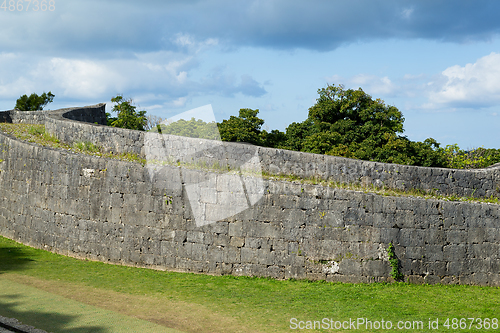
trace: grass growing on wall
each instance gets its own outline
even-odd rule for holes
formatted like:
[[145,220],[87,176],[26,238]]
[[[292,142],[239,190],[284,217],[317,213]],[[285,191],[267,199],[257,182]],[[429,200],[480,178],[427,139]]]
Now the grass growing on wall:
[[44,146],[48,146],[56,148],[62,148],[63,146],[56,137],[51,135],[45,131],[45,125],[29,124],[20,124],[4,123],[0,123],[0,130],[8,134],[12,135],[21,140],[38,144]]
[[[411,321],[422,321],[427,325],[429,318],[434,320],[438,317],[441,326],[447,318],[500,318],[498,307],[500,300],[500,289],[495,287],[424,285],[413,285],[402,283],[347,284],[290,280],[280,281],[263,278],[220,276],[170,272],[120,266],[75,259],[28,247],[0,236],[0,279],[10,279],[96,306],[119,312],[128,311],[123,308],[123,300],[127,299],[129,314],[178,329],[185,329],[203,322],[218,321],[219,329],[199,327],[189,331],[208,332],[282,332],[289,331],[291,318],[306,321],[327,318],[344,321],[349,319],[366,318],[370,320]],[[89,293],[107,295],[104,300],[99,301],[96,297],[88,297]],[[156,311],[146,304],[161,307],[162,311]],[[362,328],[356,331],[364,332],[371,331]],[[424,330],[406,330],[411,331],[428,331],[426,326]],[[0,289],[0,303],[3,295]]]
[[[135,153],[116,153],[106,152],[100,147],[90,142],[75,142],[70,145],[64,143],[60,143],[58,139],[45,131],[45,126],[43,125],[0,123],[0,130],[17,138],[26,141],[49,147],[69,150],[75,152],[100,157],[124,160],[125,161],[139,163],[143,165],[150,164],[183,166],[185,168],[198,169],[202,169],[215,172],[237,171],[231,169],[226,166],[219,166],[218,164],[210,165],[203,163],[189,163],[173,161],[148,161]],[[414,189],[402,190],[386,187],[364,186],[359,184],[330,181],[314,178],[303,178],[293,175],[275,175],[264,172],[260,175],[265,179],[291,181],[303,184],[309,184],[327,186],[331,187],[377,194],[387,196],[410,196],[428,199],[434,199],[450,201],[473,202],[483,202],[487,203],[500,204],[500,198],[492,196],[485,198],[480,198],[472,196],[443,195],[439,194],[437,190],[431,190],[427,191],[419,189]]]
[[43,146],[68,150],[73,152],[102,157],[122,160],[144,164],[146,163],[145,159],[140,158],[137,154],[125,153],[107,153],[100,147],[90,142],[85,142],[79,141],[71,144],[61,143],[56,137],[51,135],[45,131],[45,126],[36,124],[22,124],[0,123],[0,130],[17,138],[24,141],[34,143]]

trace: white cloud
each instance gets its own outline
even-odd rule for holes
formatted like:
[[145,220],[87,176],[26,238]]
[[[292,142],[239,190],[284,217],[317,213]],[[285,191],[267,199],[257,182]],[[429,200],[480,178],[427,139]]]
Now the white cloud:
[[186,103],[187,99],[187,97],[180,97],[176,99],[171,103],[174,107],[184,107]]
[[396,86],[392,82],[388,76],[380,77],[373,75],[363,74],[359,74],[348,78],[344,78],[338,75],[334,75],[325,78],[326,82],[330,84],[342,84],[348,89],[355,89],[362,88],[366,92],[371,95],[383,95],[390,96],[396,94]]
[[434,91],[430,92],[429,97],[429,101],[436,106],[442,105],[460,107],[488,107],[500,103],[500,54],[496,53],[492,53],[479,59],[473,64],[469,63],[464,66],[455,65],[444,70],[441,74],[441,78],[442,82],[430,82],[429,87],[434,87]]
[[20,77],[14,81],[8,82],[5,84],[0,84],[0,97],[8,99],[16,98],[16,99],[20,96],[24,94],[29,94],[33,91],[35,87],[32,81],[24,77]]
[[219,42],[217,38],[208,38],[204,40],[200,41],[196,39],[193,35],[185,33],[179,33],[174,36],[171,40],[173,44],[186,49],[191,53],[198,53],[203,50],[214,46],[218,46]]
[[52,76],[54,83],[63,89],[63,96],[90,98],[101,95],[109,90],[118,83],[123,81],[124,79],[120,74],[111,68],[103,64],[97,62],[86,60],[78,60],[59,58],[52,58],[48,64],[42,63],[39,69],[41,75],[48,74]]
[[391,80],[386,76],[382,77],[378,77],[373,75],[368,75],[360,74],[351,78],[350,83],[358,85],[371,94],[378,94],[389,95],[394,94],[395,88]]

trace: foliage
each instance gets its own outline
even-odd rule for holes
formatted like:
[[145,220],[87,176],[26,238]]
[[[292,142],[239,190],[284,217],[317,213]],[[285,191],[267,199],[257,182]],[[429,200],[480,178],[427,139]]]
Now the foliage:
[[197,138],[202,138],[215,140],[220,139],[219,133],[216,122],[205,122],[200,119],[196,120],[193,116],[189,121],[183,119],[167,124],[159,124],[155,127],[150,130],[152,132],[159,132],[162,134],[167,134],[183,136]]
[[23,94],[16,102],[15,108],[21,111],[30,111],[43,110],[43,107],[52,102],[55,95],[50,92],[44,93],[39,96],[35,93],[33,93],[29,96]]
[[245,142],[260,145],[262,144],[262,140],[260,136],[261,132],[261,127],[265,121],[257,117],[259,110],[254,110],[246,108],[247,109],[240,109],[238,117],[230,116],[230,120],[223,120],[218,126],[221,138],[223,141],[238,142]]
[[200,119],[180,120],[166,125],[161,117],[145,116],[145,111],[135,111],[136,107],[131,105],[132,100],[125,100],[119,95],[111,100],[116,103],[112,111],[118,112],[118,117],[112,118],[107,113],[109,126],[143,130],[190,137],[212,139],[219,139],[218,131],[223,141],[244,142],[262,146],[382,162],[431,167],[468,168],[482,168],[500,162],[500,150],[479,148],[468,151],[461,150],[456,144],[442,148],[436,140],[429,138],[421,142],[415,142],[402,135],[404,118],[401,112],[395,106],[388,106],[380,99],[373,99],[360,88],[357,90],[345,89],[343,85],[329,85],[325,88],[319,89],[317,102],[309,110],[308,118],[302,122],[294,122],[288,126],[285,133],[277,130],[268,131],[260,129],[265,121],[258,117],[259,109],[240,109],[238,117],[232,116],[221,123],[207,123]]
[[358,90],[346,89],[341,85],[330,85],[318,90],[319,96],[315,105],[310,108],[307,120],[302,123],[293,123],[286,129],[286,148],[307,152],[391,163],[427,166],[444,166],[445,161],[439,150],[439,144],[433,139],[428,139],[423,142],[413,142],[399,134],[403,132],[403,125],[404,119],[402,114],[395,106],[388,106],[380,99],[373,99],[360,88]]
[[380,99],[374,99],[360,88],[357,90],[345,89],[343,85],[329,85],[325,88],[319,89],[317,102],[309,110],[308,118],[302,122],[294,122],[287,127],[285,133],[275,130],[269,132],[260,129],[265,121],[257,117],[259,110],[241,109],[238,117],[232,116],[218,124],[222,141],[247,142],[257,145],[299,151],[381,162],[430,167],[481,168],[500,162],[500,150],[479,148],[467,152],[459,149],[457,145],[441,148],[439,143],[431,137],[421,142],[415,142],[402,135],[404,118],[402,114],[396,107],[387,105]]
[[500,162],[500,150],[496,149],[486,149],[481,147],[467,151],[460,149],[457,144],[452,145],[447,145],[444,149],[444,153],[447,163],[447,167],[451,168],[462,169],[466,169],[483,168]]
[[264,120],[256,116],[259,112],[259,109],[254,110],[246,108],[244,109],[240,109],[238,117],[231,116],[229,120],[224,120],[220,123],[217,124],[219,129],[221,139],[224,141],[237,142],[245,142],[268,147],[285,148],[284,144],[286,140],[286,134],[277,130],[273,130],[270,132],[260,129],[264,123]]
[[110,113],[106,113],[108,126],[124,128],[144,131],[147,123],[147,119],[145,115],[147,111],[136,111],[137,107],[132,105],[132,99],[124,100],[122,95],[118,95],[110,100],[115,103],[117,103],[113,108],[112,112],[117,112],[117,117],[110,117]]
[[389,261],[392,268],[391,273],[391,277],[396,281],[401,281],[404,279],[404,275],[400,272],[400,267],[399,260],[396,255],[394,247],[392,243],[389,243],[389,248],[388,246],[387,252],[389,256]]
[[261,145],[266,147],[283,148],[284,148],[284,144],[286,141],[286,134],[278,130],[273,130],[270,132],[266,132],[268,131],[264,130],[260,133],[261,141]]
[[285,137],[286,135],[286,141],[284,144],[286,149],[297,151],[302,151],[304,147],[304,142],[306,138],[318,132],[314,126],[313,121],[309,118],[300,123],[294,122],[287,127]]
[[91,154],[96,153],[100,153],[102,149],[98,146],[97,146],[92,143],[88,141],[83,142],[79,141],[73,143],[73,148],[81,152],[89,153]]

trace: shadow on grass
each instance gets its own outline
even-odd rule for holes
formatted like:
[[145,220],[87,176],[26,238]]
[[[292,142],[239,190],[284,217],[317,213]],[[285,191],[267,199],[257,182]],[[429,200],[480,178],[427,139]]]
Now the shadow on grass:
[[33,326],[40,329],[55,333],[106,333],[111,332],[107,329],[99,326],[75,327],[68,328],[68,326],[80,316],[76,315],[69,315],[54,313],[39,311],[21,311],[18,309],[22,304],[22,296],[18,295],[0,295],[0,315],[9,318],[14,318],[23,324]]
[[19,271],[24,270],[29,263],[35,261],[35,260],[28,257],[33,255],[29,253],[23,249],[18,247],[6,246],[0,246],[0,274],[10,271]]

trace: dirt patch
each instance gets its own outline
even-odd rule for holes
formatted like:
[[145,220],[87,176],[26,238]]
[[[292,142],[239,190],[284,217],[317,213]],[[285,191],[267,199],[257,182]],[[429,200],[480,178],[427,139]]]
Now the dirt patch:
[[254,327],[244,327],[236,319],[200,305],[184,302],[165,296],[131,295],[87,286],[82,284],[47,280],[12,273],[2,274],[2,278],[7,279],[43,290],[61,296],[90,305],[148,321],[167,327],[187,332],[260,332]]

